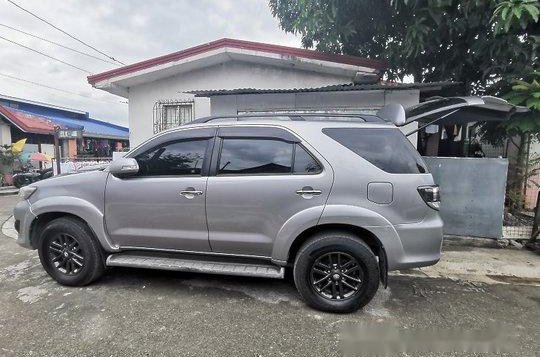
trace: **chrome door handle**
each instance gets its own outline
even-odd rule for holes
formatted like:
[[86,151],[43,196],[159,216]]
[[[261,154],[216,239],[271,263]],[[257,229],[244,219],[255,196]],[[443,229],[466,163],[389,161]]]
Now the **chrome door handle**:
[[320,190],[314,189],[310,187],[305,187],[301,189],[296,191],[296,194],[299,195],[303,196],[304,195],[312,195],[314,196],[322,194],[322,191]]
[[193,188],[189,187],[185,190],[183,190],[179,192],[179,194],[189,199],[191,199],[197,196],[203,195],[203,191],[197,190],[196,190]]

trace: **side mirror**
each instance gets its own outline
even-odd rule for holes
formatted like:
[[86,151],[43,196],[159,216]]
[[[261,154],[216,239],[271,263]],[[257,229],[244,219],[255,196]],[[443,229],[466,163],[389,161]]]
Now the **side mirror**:
[[109,168],[109,172],[113,175],[120,178],[134,175],[139,172],[139,166],[137,162],[134,158],[120,158],[115,160],[110,164]]

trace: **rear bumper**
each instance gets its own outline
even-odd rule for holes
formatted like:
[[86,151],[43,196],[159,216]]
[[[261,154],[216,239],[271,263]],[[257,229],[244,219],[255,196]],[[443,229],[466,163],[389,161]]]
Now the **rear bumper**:
[[36,218],[32,211],[29,203],[26,199],[22,201],[18,202],[14,209],[14,216],[16,224],[18,227],[17,231],[18,233],[17,243],[22,246],[26,248],[33,249],[30,240],[30,228],[32,221]]
[[404,224],[394,226],[402,244],[403,253],[394,266],[392,270],[404,269],[434,265],[440,260],[443,237],[443,222],[438,213],[434,212],[420,222],[412,224]]

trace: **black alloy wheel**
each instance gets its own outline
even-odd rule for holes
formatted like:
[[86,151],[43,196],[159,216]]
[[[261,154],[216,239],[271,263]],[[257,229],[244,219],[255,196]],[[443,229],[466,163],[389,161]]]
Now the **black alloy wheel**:
[[52,238],[48,247],[49,257],[51,265],[63,274],[70,275],[76,275],[81,271],[85,263],[85,259],[84,252],[81,248],[79,242],[72,236],[68,234],[57,234]]
[[315,291],[324,298],[332,300],[342,300],[350,298],[360,291],[363,280],[363,270],[357,260],[349,254],[342,252],[330,252],[322,255],[317,258],[311,268],[310,281]]
[[295,257],[293,271],[294,282],[301,296],[308,305],[319,310],[340,313],[355,311],[364,306],[372,299],[378,289],[380,280],[379,271],[379,265],[376,255],[360,236],[344,231],[334,230],[336,231],[326,231],[315,234],[302,245]]
[[55,280],[61,284],[71,286],[84,286],[98,279],[103,273],[105,269],[105,254],[94,234],[85,222],[79,219],[72,217],[61,217],[48,222],[41,230],[40,241],[37,243],[40,260],[47,273]]

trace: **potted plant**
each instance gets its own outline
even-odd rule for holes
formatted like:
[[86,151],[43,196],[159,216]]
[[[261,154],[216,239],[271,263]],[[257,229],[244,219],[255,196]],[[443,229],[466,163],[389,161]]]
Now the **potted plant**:
[[19,158],[19,154],[14,152],[11,145],[2,145],[0,148],[0,172],[2,175],[2,180],[0,181],[4,185],[12,185],[13,181],[13,168],[14,164]]

